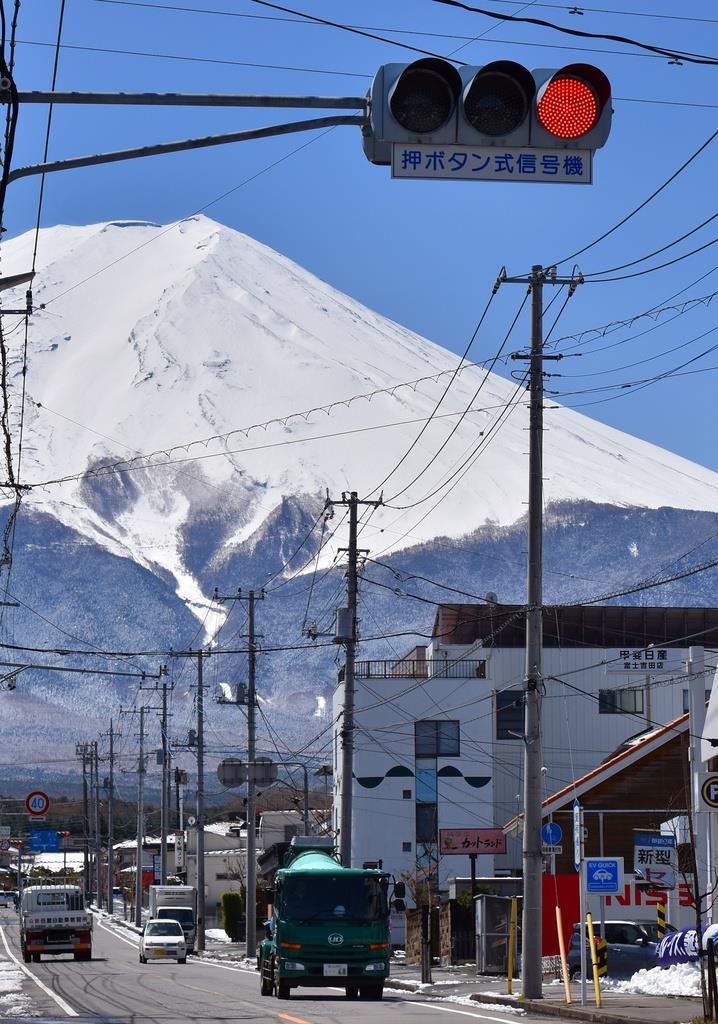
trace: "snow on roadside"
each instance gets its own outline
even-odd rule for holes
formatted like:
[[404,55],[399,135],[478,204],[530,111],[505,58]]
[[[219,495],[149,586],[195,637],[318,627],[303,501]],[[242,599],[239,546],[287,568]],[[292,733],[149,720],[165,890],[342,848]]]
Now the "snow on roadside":
[[672,996],[701,997],[700,980],[700,969],[697,964],[686,963],[673,965],[665,969],[659,967],[639,970],[628,980],[610,983],[606,987],[615,992],[630,994]]
[[486,1004],[473,999],[468,995],[452,995],[448,996],[421,996],[422,1002],[429,1002],[454,1003],[469,1006],[477,1010],[490,1011],[492,1014],[496,1012],[508,1015],[521,1016],[526,1014],[525,1010],[517,1007],[500,1004]]
[[209,928],[205,930],[205,937],[214,941],[225,943],[229,943],[232,941],[223,929],[216,928]]
[[35,1016],[31,1008],[31,998],[22,992],[23,975],[16,965],[6,958],[0,958],[0,1018],[13,1018],[19,1016]]

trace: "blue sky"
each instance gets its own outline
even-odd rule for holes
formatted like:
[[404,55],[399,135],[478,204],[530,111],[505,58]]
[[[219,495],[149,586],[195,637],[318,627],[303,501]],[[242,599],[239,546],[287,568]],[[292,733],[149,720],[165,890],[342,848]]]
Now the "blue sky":
[[[426,0],[295,3],[295,9],[379,32],[396,42],[379,42],[333,28],[309,24],[245,0],[167,0],[192,12],[99,0],[67,0],[57,88],[102,91],[159,91],[363,95],[380,64],[414,59],[398,43],[409,43],[477,65],[508,58],[535,69],[582,61],[600,66],[612,81],[614,115],[611,136],[596,158],[592,187],[482,183],[392,181],[388,168],[372,166],[363,155],[358,128],[350,127],[58,174],[47,178],[42,225],[139,218],[166,224],[199,210],[274,247],[340,289],[455,352],[463,352],[502,265],[515,274],[555,262],[593,241],[643,201],[718,128],[717,68],[650,55],[634,47],[600,40],[583,42],[546,28],[503,23]],[[675,308],[611,332],[558,341],[558,350],[571,357],[549,365],[548,389],[589,415],[718,470],[714,407],[718,335],[715,301]],[[54,158],[244,128],[308,116],[302,111],[55,107],[49,153]],[[569,5],[488,1],[483,6],[503,13],[532,15],[571,28],[621,35],[665,47],[718,56],[718,15],[709,1],[652,2],[650,16],[642,15],[643,0],[627,1],[625,15],[614,0],[595,0],[581,15],[569,14]],[[718,243],[671,266],[630,279],[582,285],[565,309],[552,335],[554,340],[718,291]],[[714,214],[718,138],[643,211],[576,260],[584,275],[625,264],[668,244]],[[60,0],[24,0],[20,13],[15,78],[21,90],[50,88],[54,46],[56,31]],[[485,360],[498,349],[524,292],[519,286],[503,286],[469,356]],[[5,209],[9,237],[35,226],[39,178],[11,184]],[[46,121],[45,107],[22,108],[13,166],[41,160]],[[679,244],[627,271],[643,270],[684,254],[718,237],[718,218]],[[524,347],[530,323],[524,315],[508,348]],[[664,374],[665,378],[638,387],[612,388]],[[626,501],[641,500],[639,480]],[[496,366],[510,376],[516,363]]]

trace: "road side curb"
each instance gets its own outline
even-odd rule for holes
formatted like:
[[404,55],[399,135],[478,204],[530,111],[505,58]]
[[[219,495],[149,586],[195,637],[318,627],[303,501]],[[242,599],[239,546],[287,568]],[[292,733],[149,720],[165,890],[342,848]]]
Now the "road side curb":
[[502,1005],[523,1010],[539,1015],[591,1022],[591,1024],[646,1024],[645,1017],[632,1017],[627,1015],[610,1013],[603,1010],[579,1006],[573,1003],[569,1006],[544,1000],[525,1000],[516,998],[474,993],[469,996],[473,1001],[498,1005]]

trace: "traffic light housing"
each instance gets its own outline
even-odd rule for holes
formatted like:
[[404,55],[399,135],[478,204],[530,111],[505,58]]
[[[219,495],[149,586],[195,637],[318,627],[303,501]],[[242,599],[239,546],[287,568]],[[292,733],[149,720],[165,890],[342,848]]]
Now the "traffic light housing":
[[496,147],[596,150],[605,144],[611,129],[611,86],[604,72],[592,65],[574,64],[558,69],[529,70],[514,61],[495,61],[483,66],[465,66],[457,70],[450,62],[436,58],[426,58],[407,64],[387,64],[378,69],[369,94],[369,121],[362,140],[367,158],[375,164],[390,164],[392,143]]

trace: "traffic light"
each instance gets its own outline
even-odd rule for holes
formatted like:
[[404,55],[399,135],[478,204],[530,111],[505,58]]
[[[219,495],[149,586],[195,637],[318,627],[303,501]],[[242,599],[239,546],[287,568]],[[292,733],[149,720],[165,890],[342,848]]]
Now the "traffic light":
[[445,59],[427,58],[408,64],[386,64],[379,69],[369,93],[369,122],[362,141],[369,161],[379,164],[390,164],[392,143],[495,147],[594,150],[604,145],[611,129],[611,85],[602,70],[587,64],[572,64],[559,69],[528,69],[513,61],[499,60],[480,67],[465,66],[458,70]]

